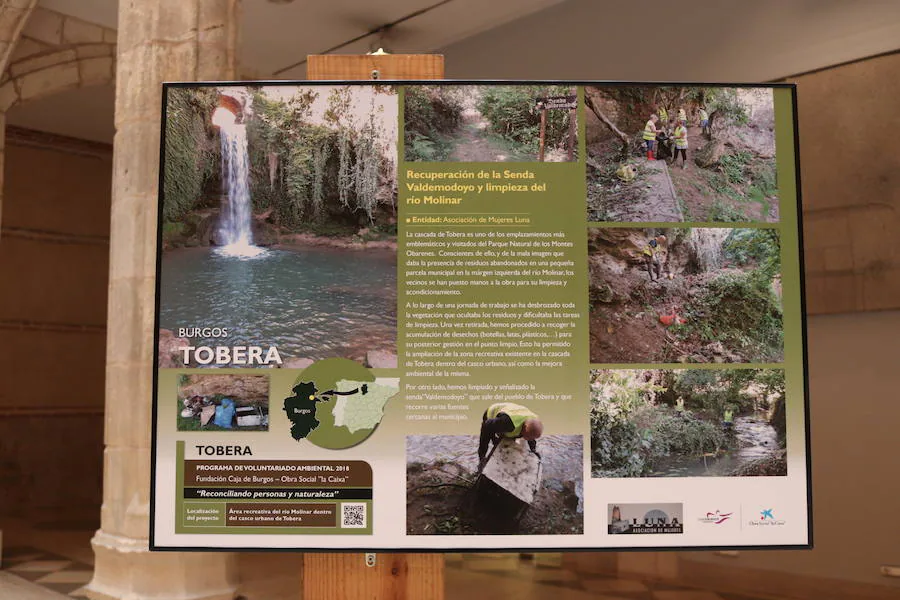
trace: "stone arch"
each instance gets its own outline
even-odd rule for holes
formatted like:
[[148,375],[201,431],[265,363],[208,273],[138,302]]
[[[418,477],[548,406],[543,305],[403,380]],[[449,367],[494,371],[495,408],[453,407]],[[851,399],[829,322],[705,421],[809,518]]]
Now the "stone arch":
[[10,64],[0,82],[0,111],[5,112],[19,103],[79,88],[112,83],[115,78],[115,64],[116,46],[111,43],[86,43],[72,45],[30,55]]
[[0,71],[6,66],[14,50],[24,28],[36,6],[38,0],[18,0],[10,2],[5,2],[0,9]]

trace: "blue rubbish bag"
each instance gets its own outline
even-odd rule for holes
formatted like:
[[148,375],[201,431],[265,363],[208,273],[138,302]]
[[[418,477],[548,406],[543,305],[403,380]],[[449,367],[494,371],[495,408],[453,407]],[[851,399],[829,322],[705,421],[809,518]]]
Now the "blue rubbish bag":
[[228,398],[224,398],[221,403],[221,404],[216,407],[214,422],[215,425],[224,428],[232,429],[232,423],[235,412],[234,401]]

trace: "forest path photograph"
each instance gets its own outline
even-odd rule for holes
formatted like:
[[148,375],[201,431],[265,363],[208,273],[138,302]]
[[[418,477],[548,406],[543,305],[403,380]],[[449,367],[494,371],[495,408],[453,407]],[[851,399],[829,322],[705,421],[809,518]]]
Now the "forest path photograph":
[[566,162],[575,159],[577,130],[575,110],[554,108],[540,109],[540,103],[549,98],[574,95],[574,89],[560,86],[464,86],[408,86],[405,93],[404,123],[405,157],[407,161],[439,162]]
[[503,144],[499,137],[490,135],[490,124],[488,120],[478,109],[478,101],[482,98],[478,88],[474,88],[472,94],[466,97],[460,125],[448,142],[454,149],[449,160],[463,162],[500,162],[512,160],[528,160],[527,156],[521,156],[508,146],[510,144]]

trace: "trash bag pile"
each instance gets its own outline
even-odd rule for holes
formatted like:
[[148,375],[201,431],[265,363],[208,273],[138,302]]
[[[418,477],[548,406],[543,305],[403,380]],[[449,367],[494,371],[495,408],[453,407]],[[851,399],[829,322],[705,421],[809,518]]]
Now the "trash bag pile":
[[621,180],[627,182],[633,181],[637,175],[637,169],[635,165],[631,164],[622,164],[616,172],[617,177]]
[[201,427],[206,427],[212,424],[220,428],[229,429],[237,427],[256,427],[268,425],[268,412],[262,408],[255,406],[237,407],[234,400],[226,397],[221,399],[218,403],[212,398],[204,396],[195,396],[182,399],[183,407],[181,417],[187,419],[199,419]]

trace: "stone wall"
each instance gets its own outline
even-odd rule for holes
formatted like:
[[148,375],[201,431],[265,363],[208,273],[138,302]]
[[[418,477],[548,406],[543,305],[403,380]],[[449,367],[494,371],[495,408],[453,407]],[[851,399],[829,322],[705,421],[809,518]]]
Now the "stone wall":
[[798,88],[798,102],[807,295],[808,309],[811,314],[856,312],[900,308],[900,251],[896,240],[900,225],[900,155],[896,150],[900,116],[896,109],[900,86],[896,73],[900,67],[900,54],[893,54],[795,78]]

